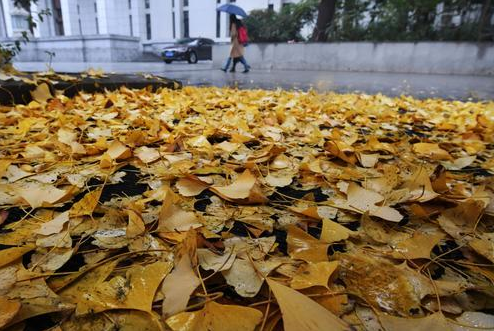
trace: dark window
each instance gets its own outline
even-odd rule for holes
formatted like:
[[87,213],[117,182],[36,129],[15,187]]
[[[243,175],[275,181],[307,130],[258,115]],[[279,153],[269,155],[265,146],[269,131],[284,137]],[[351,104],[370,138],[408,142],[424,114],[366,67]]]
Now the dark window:
[[129,15],[129,19],[130,33],[131,36],[134,36],[133,31],[133,24],[132,15]]
[[219,11],[217,11],[216,14],[216,37],[218,38],[220,37],[221,21],[220,22],[221,16]]
[[217,4],[220,4],[221,2],[221,0],[217,0]]
[[176,7],[175,6],[175,2],[176,1],[172,0],[172,8]]
[[128,9],[131,9],[132,7],[131,1],[133,0],[128,0]]
[[184,37],[189,37],[189,13],[188,11],[184,11],[183,14],[183,19],[184,33]]
[[173,37],[175,40],[176,36],[175,20],[175,12],[173,12],[172,15],[172,25]]
[[60,35],[64,35],[64,31],[62,15],[60,0],[53,0],[53,16],[55,27],[55,35],[60,36]]
[[228,2],[232,3],[236,2],[236,0],[231,0]]
[[82,28],[81,21],[79,18],[78,20],[79,34],[82,35]]
[[268,10],[271,11],[275,10],[274,9],[274,5],[273,4],[269,4],[268,6]]
[[183,0],[183,6],[186,7],[189,5],[189,1],[187,0]]
[[80,5],[77,5],[77,12],[79,16],[80,14]]
[[97,4],[95,1],[94,6],[94,12],[97,13],[98,12],[97,9]]
[[148,40],[150,40],[152,36],[151,33],[151,18],[150,14],[146,14],[146,35]]
[[99,34],[99,26],[98,17],[95,18],[96,30],[96,34]]
[[150,0],[145,0],[145,8],[148,9],[150,8]]

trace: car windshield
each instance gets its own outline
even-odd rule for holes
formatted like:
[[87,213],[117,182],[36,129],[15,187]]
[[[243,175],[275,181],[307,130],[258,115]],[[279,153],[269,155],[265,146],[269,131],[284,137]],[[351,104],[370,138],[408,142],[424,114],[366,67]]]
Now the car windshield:
[[183,39],[179,39],[176,43],[176,44],[183,45],[188,44],[195,41],[195,39],[189,38],[181,38]]

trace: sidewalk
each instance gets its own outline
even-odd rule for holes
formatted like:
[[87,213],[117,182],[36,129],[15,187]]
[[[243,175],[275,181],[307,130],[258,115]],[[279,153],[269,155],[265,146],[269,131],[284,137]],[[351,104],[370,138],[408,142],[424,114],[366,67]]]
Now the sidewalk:
[[[319,91],[356,92],[372,94],[381,93],[390,96],[397,96],[404,94],[420,98],[438,98],[466,100],[470,98],[477,100],[494,100],[494,76],[440,75],[354,72],[302,71],[289,70],[277,71],[269,71],[253,70],[246,74],[240,72],[234,73],[225,73],[213,67],[211,60],[196,64],[178,63],[169,64],[152,62],[120,63],[53,63],[54,70],[62,72],[80,72],[92,68],[100,68],[107,72],[124,73],[150,73],[161,76],[182,81],[183,85],[208,86],[225,86],[243,88],[256,88],[271,89],[278,88],[306,90],[312,88]],[[46,70],[46,63],[20,62],[15,64],[16,68],[23,71],[41,71]]]

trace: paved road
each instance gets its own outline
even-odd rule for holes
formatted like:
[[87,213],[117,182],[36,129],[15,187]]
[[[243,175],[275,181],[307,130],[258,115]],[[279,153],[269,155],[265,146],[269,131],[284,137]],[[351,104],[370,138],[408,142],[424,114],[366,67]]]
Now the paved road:
[[[225,73],[213,67],[211,62],[203,62],[193,65],[182,63],[165,64],[157,62],[137,63],[57,63],[53,65],[54,69],[61,72],[78,72],[86,70],[91,67],[100,68],[108,72],[127,73],[141,72],[154,74],[180,80],[186,85],[207,86],[226,86],[242,88],[257,88],[272,89],[280,87],[287,89],[307,89],[312,88],[319,91],[378,93],[393,96],[404,94],[421,98],[436,97],[465,100],[494,100],[494,76],[438,75],[379,73],[353,72],[301,71],[273,71],[253,70],[246,74],[240,72],[234,73]],[[44,63],[15,63],[18,69],[26,71],[38,71],[47,69]]]

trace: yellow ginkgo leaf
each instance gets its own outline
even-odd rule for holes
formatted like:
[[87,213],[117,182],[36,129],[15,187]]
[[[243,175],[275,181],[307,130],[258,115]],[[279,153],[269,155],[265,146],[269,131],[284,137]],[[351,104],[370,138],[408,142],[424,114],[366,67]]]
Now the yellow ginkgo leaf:
[[32,91],[31,92],[32,99],[40,103],[46,103],[49,99],[53,98],[53,97],[50,91],[48,84],[44,82],[40,84]]
[[20,258],[25,254],[29,252],[34,249],[34,246],[31,246],[27,245],[29,246],[14,247],[0,250],[0,267],[2,267]]
[[329,244],[316,239],[301,229],[294,225],[290,225],[288,228],[287,235],[288,252],[290,256],[295,259],[299,259],[303,260],[307,262],[320,262],[328,260],[327,251]]
[[321,235],[320,240],[327,243],[331,243],[339,241],[348,239],[354,232],[343,226],[337,223],[327,219],[323,219],[323,223]]
[[412,148],[415,153],[421,156],[425,156],[430,158],[434,160],[452,160],[452,158],[450,154],[445,150],[441,148],[440,148],[438,144],[430,143],[415,143]]
[[268,278],[267,282],[275,297],[281,310],[283,317],[284,330],[289,331],[298,331],[302,330],[309,331],[323,331],[327,330],[342,331],[346,331],[351,330],[350,326],[345,322],[323,307],[308,297],[297,291]]
[[338,267],[338,261],[333,261],[329,262],[323,261],[325,262],[310,263],[300,268],[295,276],[291,280],[290,286],[295,289],[302,289],[314,286],[319,286],[328,287],[328,281],[330,277]]
[[261,322],[263,314],[259,310],[252,308],[234,305],[224,305],[213,302],[207,302],[202,310],[191,312],[185,312],[172,316],[166,320],[167,325],[174,331],[221,331],[225,330],[246,331],[254,331],[257,325]]
[[81,200],[74,204],[70,210],[70,216],[75,217],[87,215],[91,215],[98,204],[102,191],[102,189],[96,189],[86,194]]
[[3,297],[0,297],[0,328],[2,328],[10,322],[15,316],[19,311],[21,307],[21,303],[19,301],[13,300],[9,300]]
[[211,189],[213,191],[223,198],[229,200],[233,200],[244,199],[248,198],[253,188],[256,183],[256,178],[249,170],[245,170],[232,184],[225,186],[212,186]]

